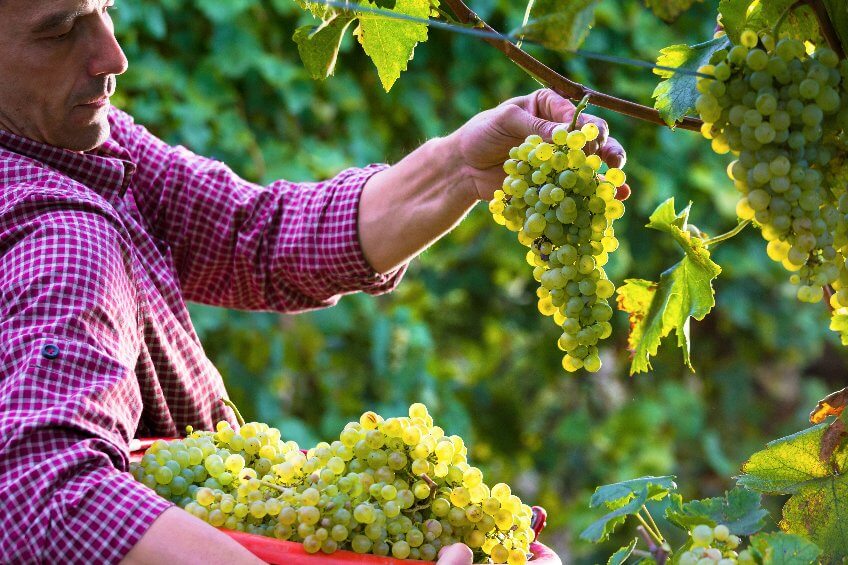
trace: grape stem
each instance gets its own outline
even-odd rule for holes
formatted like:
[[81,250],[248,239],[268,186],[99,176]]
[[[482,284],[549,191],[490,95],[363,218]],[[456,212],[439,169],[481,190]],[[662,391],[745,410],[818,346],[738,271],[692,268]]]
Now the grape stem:
[[703,242],[705,246],[717,245],[737,235],[747,227],[752,222],[749,220],[745,220],[740,222],[735,228],[726,233],[707,239]]
[[661,544],[663,544],[665,541],[659,528],[645,505],[643,503],[642,508],[648,517],[653,528],[655,533],[657,534]]
[[[486,38],[482,39],[499,50],[531,76],[545,86],[565,97],[574,100],[579,100],[587,96],[593,105],[604,108],[635,118],[661,125],[667,125],[657,110],[634,102],[614,97],[588,88],[561,75],[509,41],[503,39]],[[493,33],[496,32],[461,0],[443,0],[443,4],[450,8],[460,22],[473,24],[477,27]],[[700,131],[703,122],[697,118],[685,117],[675,126],[692,131]]]
[[587,108],[589,100],[589,96],[588,94],[582,98],[582,99],[575,108],[574,114],[570,125],[568,129],[570,131],[574,131],[577,126],[578,119],[581,113]]
[[[526,26],[529,20],[533,7],[535,3],[535,0],[528,0],[528,2],[522,24],[522,29]],[[519,49],[521,48],[523,39],[523,34],[517,42],[516,45]]]
[[274,489],[280,492],[284,493],[288,490],[275,484],[264,480],[262,479],[258,479],[260,483],[264,486]]
[[661,534],[657,531],[654,531],[641,515],[639,512],[634,514],[641,524],[642,524],[639,528],[643,529],[650,537],[653,544],[657,544],[661,545],[663,542]]
[[221,397],[221,402],[231,409],[232,409],[234,413],[239,426],[245,426],[245,421],[241,415],[240,412],[234,403],[227,398]]
[[651,555],[658,565],[665,565],[670,554],[670,550],[669,552],[664,544],[657,544],[648,532],[644,526],[638,526],[637,531],[642,537],[648,546]]

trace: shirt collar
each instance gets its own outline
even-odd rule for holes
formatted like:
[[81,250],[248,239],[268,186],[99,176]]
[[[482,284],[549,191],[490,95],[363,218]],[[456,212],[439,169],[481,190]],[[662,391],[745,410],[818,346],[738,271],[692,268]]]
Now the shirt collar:
[[103,145],[89,152],[81,153],[52,146],[0,130],[0,146],[20,155],[33,159],[84,185],[98,193],[108,201],[114,203],[123,198],[135,169],[128,151],[110,137]]

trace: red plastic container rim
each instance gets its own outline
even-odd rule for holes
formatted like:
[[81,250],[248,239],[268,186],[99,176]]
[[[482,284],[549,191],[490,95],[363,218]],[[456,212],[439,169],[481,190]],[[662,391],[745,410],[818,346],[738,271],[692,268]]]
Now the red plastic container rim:
[[[395,558],[368,554],[360,554],[345,550],[338,550],[331,554],[318,553],[314,554],[307,553],[301,543],[285,541],[259,535],[227,530],[221,530],[259,558],[271,565],[315,565],[319,563],[326,565],[432,565],[432,562],[417,560],[400,560]],[[530,547],[533,557],[529,562],[538,565],[562,565],[560,558],[549,548],[538,542],[533,542]]]

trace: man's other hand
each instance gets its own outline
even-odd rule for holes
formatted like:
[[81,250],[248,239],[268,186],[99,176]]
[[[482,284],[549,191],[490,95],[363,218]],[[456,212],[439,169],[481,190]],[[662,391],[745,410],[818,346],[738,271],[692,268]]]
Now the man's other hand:
[[473,558],[472,550],[467,545],[460,543],[457,543],[444,547],[440,550],[437,565],[471,565]]

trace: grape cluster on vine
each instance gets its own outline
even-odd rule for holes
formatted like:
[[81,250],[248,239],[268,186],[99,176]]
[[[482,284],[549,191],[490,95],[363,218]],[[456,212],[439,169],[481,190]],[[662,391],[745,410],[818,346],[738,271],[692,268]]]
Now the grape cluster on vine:
[[694,526],[690,533],[691,538],[690,548],[680,554],[676,562],[680,565],[753,565],[757,562],[749,550],[737,551],[742,541],[738,536],[731,534],[729,528],[725,525],[720,524],[714,527],[704,524]]
[[220,422],[215,432],[193,431],[183,440],[155,442],[131,471],[135,478],[213,526],[301,542],[308,553],[333,553],[337,548],[403,559],[435,560],[441,547],[460,541],[471,547],[480,560],[513,565],[524,565],[529,557],[529,546],[536,536],[531,528],[532,512],[503,482],[488,487],[480,470],[467,464],[467,449],[461,437],[447,435],[434,422],[423,404],[413,404],[408,417],[384,419],[371,411],[363,414],[359,421],[347,424],[336,441],[320,444],[304,453],[295,442],[283,440],[279,430],[260,423],[248,423],[235,430],[227,422]]
[[526,259],[533,268],[533,276],[540,284],[537,294],[539,312],[552,318],[564,330],[557,344],[564,353],[563,366],[569,373],[583,368],[590,372],[597,372],[601,366],[597,343],[611,334],[612,309],[608,302],[616,290],[603,269],[609,254],[619,248],[612,222],[624,215],[624,205],[616,199],[617,188],[625,183],[625,175],[620,169],[610,168],[602,179],[598,173],[602,163],[600,156],[586,153],[585,146],[599,136],[597,125],[590,123],[572,131],[564,124],[555,129],[550,143],[533,134],[519,146],[512,149],[503,167],[507,175],[501,189],[495,192],[489,208],[496,222],[517,233],[519,241],[529,248]]
[[702,132],[717,153],[731,152],[738,157],[728,166],[728,174],[741,194],[737,207],[738,217],[755,221],[766,240],[768,256],[793,273],[789,280],[798,285],[797,296],[803,302],[820,302],[825,286],[836,290],[830,300],[835,315],[848,313],[848,220],[846,129],[848,125],[848,62],[842,60],[828,47],[819,47],[809,53],[802,41],[746,30],[741,35],[740,43],[715,54],[710,65],[702,67],[700,71],[715,78],[700,77],[698,83],[699,97],[696,106],[704,122]]

